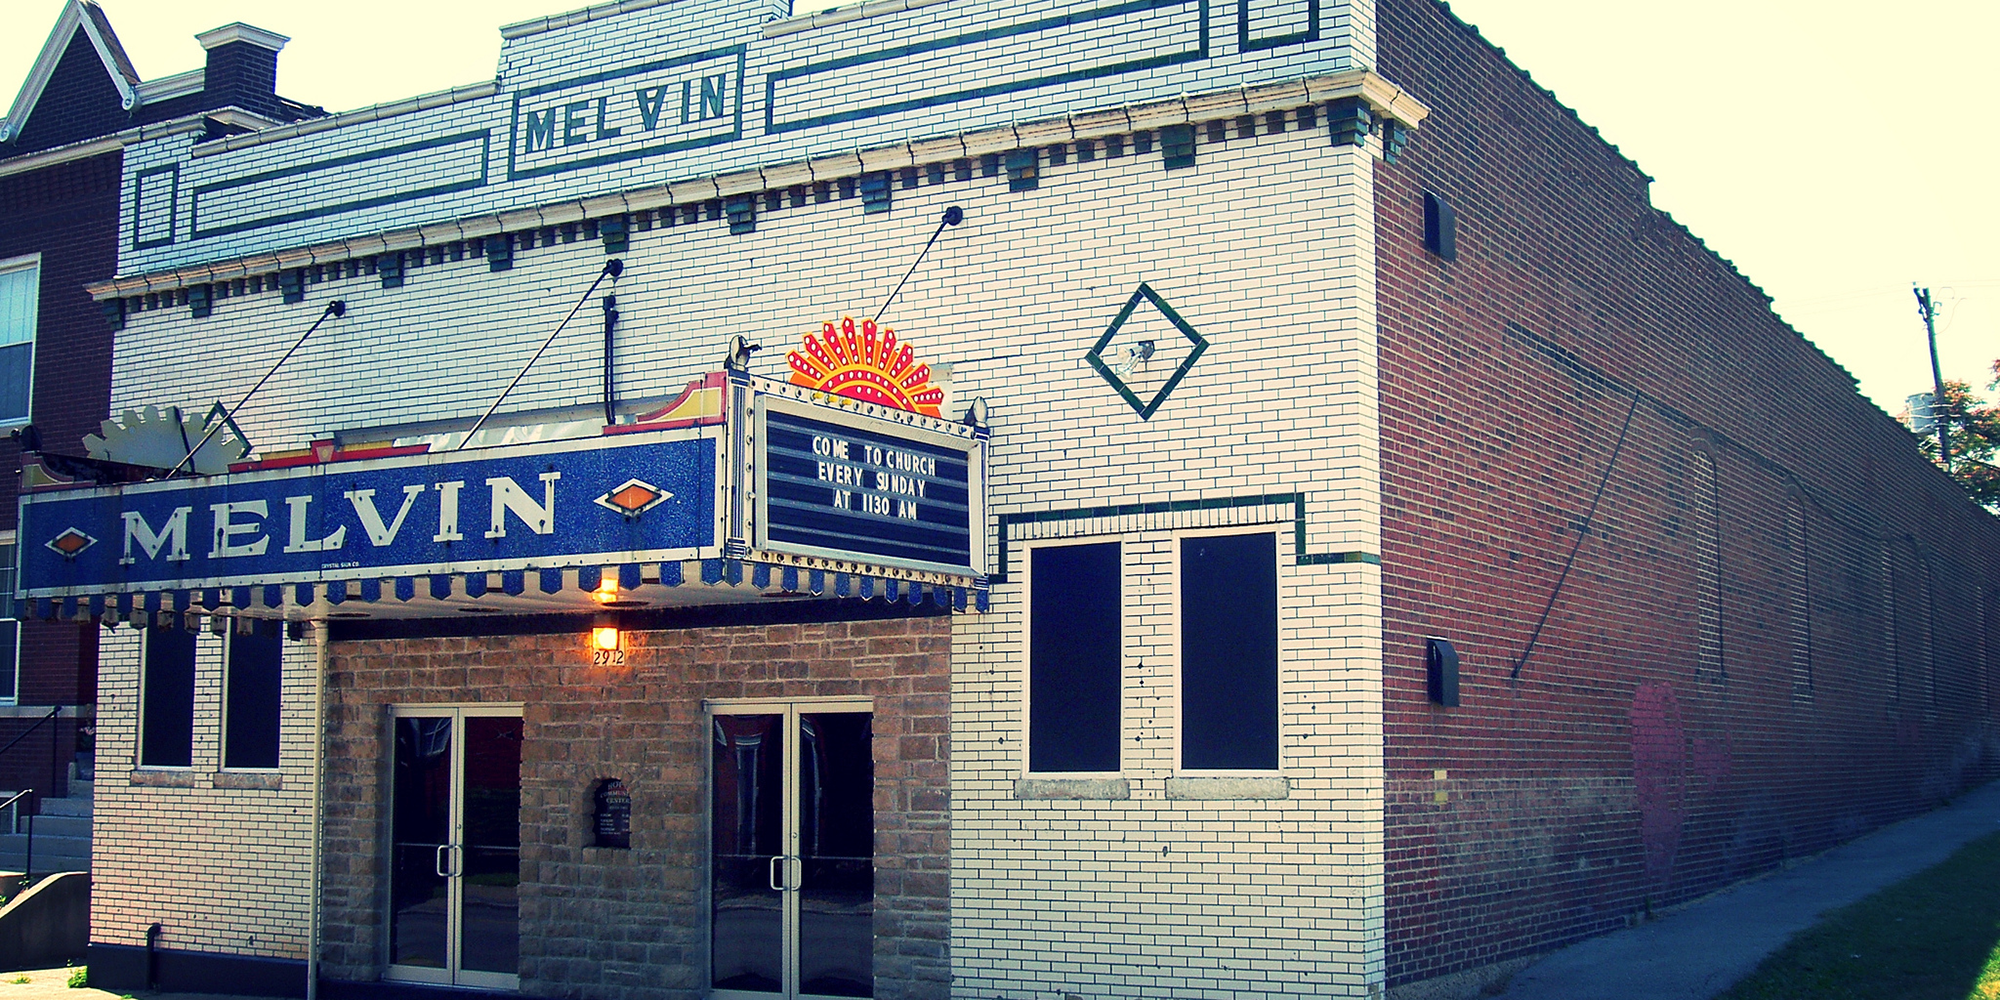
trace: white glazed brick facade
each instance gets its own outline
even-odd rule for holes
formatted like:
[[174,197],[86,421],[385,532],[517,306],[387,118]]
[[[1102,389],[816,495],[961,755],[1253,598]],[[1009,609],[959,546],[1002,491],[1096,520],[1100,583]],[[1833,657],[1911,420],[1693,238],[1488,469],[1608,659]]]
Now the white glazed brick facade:
[[137,768],[142,637],[136,628],[105,629],[100,638],[92,881],[91,942],[143,947],[149,924],[162,924],[161,948],[302,961],[309,947],[310,819],[312,804],[314,649],[312,642],[284,641],[279,770],[227,771],[220,767],[224,637],[204,632],[197,637],[193,761],[189,769]]
[[[953,961],[956,991],[967,996],[1369,996],[1382,982],[1380,571],[1370,564],[1294,565],[1289,506],[1104,517],[1022,526],[989,614],[960,618],[955,630],[953,716]],[[1316,141],[1202,148],[1199,182],[1221,187],[1211,199],[1180,191],[1125,220],[1162,257],[1176,257],[1216,298],[1173,302],[1206,335],[1211,316],[1240,316],[1151,422],[1093,408],[1095,374],[1056,362],[1003,377],[1016,386],[1056,382],[1064,400],[1029,427],[996,426],[992,472],[995,513],[1104,507],[1146,501],[1307,493],[1307,552],[1379,551],[1370,163],[1360,154],[1338,154]],[[1279,533],[1281,762],[1288,798],[1209,801],[1168,798],[1178,759],[1178,538],[1262,524]],[[1123,801],[1018,798],[1026,763],[1025,548],[1033,537],[1122,541],[1124,598]]]

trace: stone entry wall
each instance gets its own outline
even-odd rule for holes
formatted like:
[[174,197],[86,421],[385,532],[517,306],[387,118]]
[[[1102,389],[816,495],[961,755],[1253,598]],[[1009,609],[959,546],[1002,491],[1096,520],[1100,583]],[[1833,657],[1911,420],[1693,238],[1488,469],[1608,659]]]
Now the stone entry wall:
[[[949,993],[947,729],[951,619],[925,617],[868,621],[626,632],[627,665],[593,667],[583,625],[545,634],[336,641],[329,680],[324,973],[328,978],[367,981],[380,976],[388,885],[384,847],[389,753],[386,705],[523,702],[521,988],[528,995],[606,1000],[678,1000],[699,996],[707,984],[708,803],[704,784],[710,743],[703,698],[871,696],[874,700],[877,998],[943,998]],[[607,776],[622,779],[632,797],[631,849],[592,847],[592,791]]]

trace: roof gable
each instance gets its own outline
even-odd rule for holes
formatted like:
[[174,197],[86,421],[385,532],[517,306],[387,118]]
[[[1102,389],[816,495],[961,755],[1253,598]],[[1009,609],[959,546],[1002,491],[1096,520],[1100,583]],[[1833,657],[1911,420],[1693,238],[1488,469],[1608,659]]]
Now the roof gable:
[[86,0],[69,0],[49,35],[0,129],[0,142],[10,141],[19,136],[80,31],[88,42],[119,97],[122,109],[129,111],[137,105],[138,76],[101,9]]

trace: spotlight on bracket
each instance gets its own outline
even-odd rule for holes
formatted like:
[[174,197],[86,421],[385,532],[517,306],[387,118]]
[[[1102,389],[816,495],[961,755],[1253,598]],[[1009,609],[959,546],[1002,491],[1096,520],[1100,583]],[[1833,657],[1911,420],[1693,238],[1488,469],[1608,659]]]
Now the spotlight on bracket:
[[1156,353],[1156,342],[1152,340],[1144,340],[1126,349],[1126,358],[1113,370],[1121,376],[1128,375],[1140,368]]
[[732,337],[731,345],[724,359],[725,367],[734,370],[746,370],[753,354],[762,349],[761,345],[748,342],[746,338],[740,335]]

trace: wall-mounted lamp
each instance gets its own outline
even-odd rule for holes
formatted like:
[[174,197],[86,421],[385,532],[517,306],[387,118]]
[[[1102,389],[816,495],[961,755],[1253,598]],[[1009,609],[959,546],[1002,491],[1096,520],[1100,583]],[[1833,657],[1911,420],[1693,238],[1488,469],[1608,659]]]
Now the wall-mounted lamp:
[[734,370],[746,370],[750,363],[752,355],[761,349],[761,345],[748,342],[743,336],[737,335],[732,338],[730,347],[724,359],[725,367]]
[[1459,658],[1455,649],[1449,641],[1437,638],[1426,639],[1427,694],[1431,702],[1446,707],[1455,707],[1459,705]]
[[1114,370],[1120,375],[1128,375],[1140,367],[1156,353],[1156,341],[1144,340],[1126,349],[1126,358]]
[[620,629],[615,625],[604,625],[600,624],[593,627],[591,635],[591,645],[594,650],[603,651],[613,651],[620,648],[621,636]]

